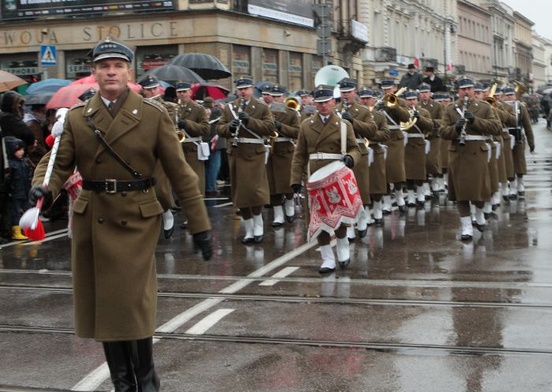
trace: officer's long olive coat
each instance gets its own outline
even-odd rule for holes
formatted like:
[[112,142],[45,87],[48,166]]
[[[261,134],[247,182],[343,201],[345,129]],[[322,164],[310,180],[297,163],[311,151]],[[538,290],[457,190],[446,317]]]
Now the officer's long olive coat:
[[[406,179],[411,180],[425,181],[427,179],[426,162],[426,135],[432,135],[434,127],[431,116],[427,110],[420,107],[417,108],[420,115],[415,125],[405,131],[408,135],[408,139],[405,148],[405,167]],[[424,135],[424,137],[410,137],[410,135],[418,135],[420,134]]]
[[270,193],[271,195],[292,194],[289,182],[291,170],[291,163],[295,147],[295,143],[299,130],[300,118],[298,112],[288,107],[285,112],[273,112],[273,117],[281,123],[281,129],[277,131],[280,137],[291,138],[291,141],[275,141],[271,149],[270,154],[266,167],[268,178]]
[[[491,190],[488,163],[489,153],[489,145],[484,141],[466,141],[465,145],[460,145],[458,141],[459,133],[456,129],[456,123],[461,117],[457,110],[462,111],[464,101],[458,100],[446,106],[443,122],[442,137],[447,140],[451,140],[449,151],[449,166],[448,199],[455,201],[488,201],[491,196]],[[495,117],[492,107],[487,102],[481,101],[470,101],[466,110],[472,112],[476,117],[474,123],[466,126],[466,134],[471,135],[488,135],[489,139],[494,135],[500,134],[502,127],[499,119]]]
[[376,111],[372,113],[375,121],[378,127],[378,132],[371,138],[369,148],[373,149],[373,162],[370,168],[370,191],[371,195],[383,195],[387,193],[388,189],[386,174],[385,151],[386,145],[384,148],[381,142],[388,140],[390,136],[390,130],[389,132],[387,121],[384,115]]
[[186,105],[179,105],[178,112],[178,120],[186,120],[186,131],[188,141],[184,140],[182,147],[187,161],[198,177],[199,181],[199,187],[202,194],[205,194],[205,160],[198,160],[198,144],[200,141],[191,142],[191,138],[205,137],[210,133],[210,127],[207,112],[203,107],[194,101],[190,100]]
[[[360,159],[355,164],[353,169],[362,199],[363,205],[367,206],[371,203],[370,194],[370,173],[368,163],[368,150],[364,140],[370,140],[377,133],[377,126],[373,119],[369,109],[354,101],[348,110],[354,120],[352,126],[358,145],[360,153]],[[337,107],[337,112],[343,112],[343,105],[341,102]]]
[[[83,190],[73,206],[72,268],[74,295],[75,325],[77,335],[102,341],[136,340],[152,336],[155,326],[157,288],[154,252],[158,241],[162,208],[151,187],[148,191],[131,191],[112,194]],[[145,178],[150,178],[159,159],[184,209],[195,212],[188,216],[188,229],[192,234],[210,229],[210,224],[202,196],[199,191],[197,177],[186,162],[171,121],[165,109],[131,91],[113,119],[98,94],[85,103],[74,108],[68,112],[49,188],[55,196],[76,165],[84,180],[100,181],[107,179],[132,180],[132,175],[106,151],[95,136],[94,131],[87,121],[91,119],[115,151]],[[33,184],[41,184],[49,157],[48,153],[42,160],[33,179]]]
[[[227,105],[224,109],[219,122],[217,133],[228,140],[227,151],[230,174],[232,199],[235,208],[262,206],[270,203],[269,188],[265,163],[265,155],[267,150],[264,144],[257,144],[239,143],[233,148],[234,139],[229,128],[230,122],[235,118],[230,109],[230,104],[234,113],[237,117],[241,100],[237,99]],[[244,111],[251,117],[246,127],[262,138],[266,138],[274,134],[275,130],[273,117],[268,106],[253,96]],[[254,135],[241,126],[238,131],[238,137],[256,139]]]
[[406,122],[409,120],[410,116],[403,99],[399,99],[397,104],[392,107],[385,107],[382,111],[382,115],[385,111],[394,121],[394,123],[388,119],[388,124],[390,132],[390,137],[385,143],[388,147],[386,163],[386,168],[387,184],[400,183],[406,180],[405,164],[404,157],[405,153],[404,136],[402,132],[398,128],[399,122]]
[[430,98],[426,103],[420,102],[420,106],[428,111],[433,121],[434,127],[432,134],[428,135],[427,139],[430,141],[430,149],[428,154],[426,154],[426,170],[429,175],[436,175],[442,173],[441,152],[441,139],[439,132],[443,115],[443,106]]

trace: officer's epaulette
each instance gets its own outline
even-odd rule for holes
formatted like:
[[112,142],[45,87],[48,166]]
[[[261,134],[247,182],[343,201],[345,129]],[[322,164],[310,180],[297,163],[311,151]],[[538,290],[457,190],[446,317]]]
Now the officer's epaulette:
[[165,109],[162,105],[153,99],[147,98],[143,98],[144,103],[148,104],[154,107],[160,111],[163,112]]
[[75,109],[80,107],[84,107],[87,103],[87,101],[83,102],[80,102],[72,106],[69,110],[70,111],[74,110]]

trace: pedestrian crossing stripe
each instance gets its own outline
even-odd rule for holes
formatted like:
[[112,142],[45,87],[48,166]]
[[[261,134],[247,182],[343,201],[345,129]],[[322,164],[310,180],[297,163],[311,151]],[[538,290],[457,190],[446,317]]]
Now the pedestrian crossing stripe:
[[41,47],[41,65],[56,65],[57,61],[56,60],[56,50],[55,46],[50,46],[44,45],[42,46]]

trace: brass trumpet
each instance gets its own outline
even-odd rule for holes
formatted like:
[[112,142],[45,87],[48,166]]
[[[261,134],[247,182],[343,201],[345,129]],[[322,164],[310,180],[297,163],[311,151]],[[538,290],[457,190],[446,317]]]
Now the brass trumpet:
[[517,101],[518,100],[520,100],[522,96],[527,90],[527,89],[524,84],[516,80],[513,80],[514,88]]
[[484,100],[490,104],[495,107],[497,107],[497,103],[495,98],[494,97],[496,91],[497,85],[495,82],[489,91],[488,95]]
[[184,132],[178,129],[177,128],[176,133],[177,137],[179,142],[182,143],[184,142],[186,137]]
[[377,101],[376,102],[374,106],[376,107],[380,105],[381,104],[386,104],[384,105],[391,108],[394,107],[398,104],[398,97],[402,94],[403,94],[407,87],[403,87],[400,89],[395,93],[388,93],[386,94]]
[[296,111],[300,111],[300,101],[295,97],[288,97],[290,98],[286,98],[285,103],[286,107],[288,107]]

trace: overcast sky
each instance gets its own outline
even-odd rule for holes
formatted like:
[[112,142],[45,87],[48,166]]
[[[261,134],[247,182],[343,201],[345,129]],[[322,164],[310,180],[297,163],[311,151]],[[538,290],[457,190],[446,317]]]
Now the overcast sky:
[[526,17],[534,23],[533,30],[538,34],[552,41],[552,0],[500,0],[514,9]]

